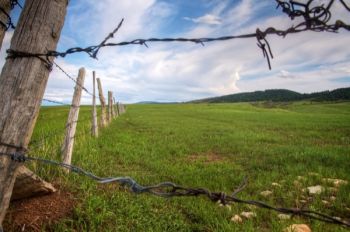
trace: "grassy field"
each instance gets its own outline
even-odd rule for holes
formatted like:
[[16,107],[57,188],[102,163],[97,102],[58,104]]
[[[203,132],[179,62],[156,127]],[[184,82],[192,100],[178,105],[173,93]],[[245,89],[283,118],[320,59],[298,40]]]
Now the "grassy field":
[[[319,185],[331,188],[332,184],[323,182],[322,178],[338,178],[350,181],[350,103],[317,103],[301,102],[288,105],[240,104],[181,104],[159,105],[129,105],[125,114],[114,120],[110,126],[100,131],[100,138],[92,139],[89,134],[91,112],[89,107],[82,107],[77,139],[74,150],[73,163],[102,176],[131,176],[142,185],[150,185],[165,181],[171,181],[184,186],[195,187],[204,187],[214,191],[232,192],[239,184],[245,175],[249,177],[249,185],[238,196],[244,199],[262,200],[274,205],[292,208],[301,207],[303,199],[307,201],[305,207],[348,219],[350,218],[350,184],[334,189],[328,188],[319,195],[311,196],[302,191],[305,187]],[[56,231],[281,231],[289,225],[295,223],[306,223],[315,231],[348,231],[342,227],[296,217],[289,220],[280,220],[275,212],[236,204],[230,207],[223,207],[204,198],[180,198],[164,199],[149,195],[135,195],[115,184],[103,186],[96,183],[87,178],[73,174],[66,176],[55,167],[49,167],[39,164],[30,164],[31,168],[48,180],[58,182],[66,189],[73,192],[78,201],[72,217],[62,220],[50,228]],[[63,136],[49,136],[54,131],[60,131],[64,126],[68,110],[63,107],[46,107],[41,110],[32,140],[46,139],[40,147],[32,146],[33,155],[59,160],[59,145]],[[254,211],[258,216],[239,225],[230,220],[232,216],[243,211]],[[259,193],[266,190],[273,191],[272,195],[265,197]],[[272,186],[273,181],[282,186]],[[325,205],[322,201],[326,200],[329,204]]]

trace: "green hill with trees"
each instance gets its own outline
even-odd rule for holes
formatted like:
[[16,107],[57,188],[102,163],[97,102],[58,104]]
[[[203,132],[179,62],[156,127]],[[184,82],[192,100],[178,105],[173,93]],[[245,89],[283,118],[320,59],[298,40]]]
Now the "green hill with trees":
[[311,93],[299,93],[294,91],[283,89],[273,89],[262,91],[258,91],[241,93],[233,94],[217,97],[203,99],[191,101],[193,103],[217,103],[240,102],[244,102],[267,101],[279,102],[294,101],[308,100],[317,101],[345,101],[350,100],[350,87],[346,88],[341,88],[330,91],[326,91]]

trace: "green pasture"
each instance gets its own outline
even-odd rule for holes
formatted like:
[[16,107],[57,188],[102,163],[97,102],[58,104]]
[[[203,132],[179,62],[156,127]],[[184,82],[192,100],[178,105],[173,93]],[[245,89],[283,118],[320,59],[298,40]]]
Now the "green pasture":
[[[215,191],[224,191],[229,194],[239,185],[244,177],[248,177],[249,185],[237,196],[244,199],[260,200],[276,206],[292,208],[303,207],[350,220],[350,184],[341,186],[334,191],[331,184],[323,182],[322,178],[337,178],[350,181],[350,103],[323,103],[300,102],[291,104],[251,104],[247,103],[225,104],[172,104],[128,105],[126,113],[114,120],[108,127],[101,130],[99,138],[90,138],[90,127],[91,107],[82,106],[73,156],[73,163],[100,176],[130,176],[143,185],[151,185],[166,181],[189,187],[203,187]],[[73,193],[78,203],[72,216],[50,226],[53,231],[248,231],[280,231],[294,223],[304,223],[309,225],[313,231],[348,231],[343,227],[297,217],[287,220],[278,219],[276,212],[235,203],[229,207],[224,207],[203,197],[187,197],[166,199],[146,194],[135,195],[117,184],[101,185],[85,177],[74,174],[66,175],[56,167],[33,163],[28,166],[48,181],[60,184],[61,188]],[[65,122],[68,114],[68,107],[42,107],[33,135],[30,155],[59,160]],[[254,211],[257,216],[238,224],[231,221],[231,217],[244,211]],[[311,196],[303,188],[322,184],[326,189],[319,195]],[[272,195],[265,197],[259,193],[266,190],[273,191]],[[282,186],[272,186],[273,181]],[[304,199],[308,200],[306,204],[300,203]],[[322,201],[331,202],[327,206]]]

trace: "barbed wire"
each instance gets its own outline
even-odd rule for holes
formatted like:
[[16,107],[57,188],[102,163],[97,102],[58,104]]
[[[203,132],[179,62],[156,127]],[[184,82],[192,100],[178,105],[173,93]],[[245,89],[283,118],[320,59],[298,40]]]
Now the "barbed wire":
[[21,152],[7,153],[1,152],[0,155],[7,156],[9,157],[15,162],[35,161],[40,163],[62,167],[70,170],[75,173],[86,176],[96,181],[101,184],[106,184],[115,182],[127,188],[132,192],[137,194],[148,193],[157,196],[169,198],[174,197],[195,197],[204,196],[215,202],[219,201],[223,204],[238,203],[252,205],[282,213],[287,214],[304,217],[329,223],[341,225],[348,227],[350,227],[350,223],[343,221],[338,218],[326,214],[311,210],[294,208],[275,207],[264,202],[253,200],[246,200],[238,198],[236,195],[243,190],[246,185],[246,180],[244,180],[236,190],[230,196],[223,192],[213,192],[204,188],[191,188],[180,186],[171,182],[163,182],[155,185],[147,186],[140,185],[132,177],[107,177],[105,178],[97,176],[91,172],[85,170],[79,167],[73,165],[67,164],[53,160],[50,160],[37,157],[28,156]]
[[[320,5],[313,7],[310,5],[316,0],[309,0],[307,4],[299,4],[291,0],[288,2],[280,0],[276,0],[277,4],[277,8],[282,7],[283,12],[287,13],[291,19],[301,16],[304,18],[304,21],[285,30],[280,30],[273,27],[269,27],[263,31],[257,28],[255,33],[251,33],[231,36],[227,36],[207,38],[159,38],[137,39],[115,43],[107,43],[107,40],[113,37],[116,32],[120,29],[124,20],[123,18],[118,25],[99,45],[95,45],[84,48],[78,47],[70,48],[63,52],[55,51],[48,51],[45,53],[34,53],[23,51],[19,51],[11,49],[7,49],[7,58],[28,57],[35,57],[45,61],[49,64],[52,64],[48,57],[65,57],[68,55],[76,53],[86,53],[92,58],[97,58],[97,54],[100,49],[104,47],[110,47],[132,45],[143,45],[148,47],[147,43],[154,42],[189,42],[204,45],[206,43],[217,41],[224,41],[236,39],[256,38],[258,42],[258,46],[262,51],[267,61],[270,70],[271,68],[270,59],[273,58],[271,48],[266,38],[269,35],[275,35],[283,37],[288,35],[307,31],[320,32],[338,32],[340,28],[350,31],[350,24],[347,24],[340,20],[336,20],[336,22],[332,24],[327,24],[331,18],[331,14],[330,10],[334,3],[334,0],[329,3],[327,7]],[[350,11],[350,9],[343,0],[340,0],[344,6],[346,10]],[[304,7],[304,9],[300,9],[296,5]]]
[[83,91],[84,91],[88,94],[93,97],[96,97],[91,93],[82,85],[77,82],[77,80],[70,75],[60,66],[55,62],[53,60],[52,63],[53,64],[61,71],[71,80],[77,85],[81,87]]
[[[92,120],[90,116],[89,118],[80,119],[73,121],[69,123],[66,123],[64,127],[53,130],[48,133],[47,132],[44,136],[43,134],[40,139],[33,140],[31,141],[29,147],[32,149],[30,150],[36,149],[45,144],[46,141],[50,139],[61,135],[62,137],[64,134],[64,133],[69,126],[75,123],[84,123]],[[81,137],[79,136],[74,136],[77,137]],[[84,134],[86,134],[85,131]]]
[[[0,7],[0,12],[6,16],[7,20],[7,22],[0,21],[0,25],[5,28],[5,32],[6,31],[11,28],[11,29],[15,29],[15,26],[13,22],[11,17],[4,8]],[[16,4],[17,5],[22,9],[22,7],[18,0],[9,0],[11,10],[15,8]]]
[[5,29],[5,31],[9,30],[11,27],[11,29],[15,29],[15,25],[13,24],[11,16],[6,12],[6,10],[1,7],[0,8],[0,12],[5,15],[6,19],[7,18],[6,22],[0,21],[0,25]]
[[42,98],[42,101],[45,101],[51,103],[57,104],[63,106],[70,106],[70,107],[73,105],[68,103],[62,102],[55,100],[44,98]]

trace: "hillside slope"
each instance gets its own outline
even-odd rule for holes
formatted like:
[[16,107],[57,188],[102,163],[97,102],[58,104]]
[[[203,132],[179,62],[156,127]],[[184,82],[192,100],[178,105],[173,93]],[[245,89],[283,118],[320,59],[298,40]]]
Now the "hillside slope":
[[191,101],[193,103],[214,103],[237,102],[242,102],[265,101],[274,101],[278,102],[283,101],[298,101],[302,100],[325,101],[350,100],[350,87],[346,88],[341,88],[330,91],[325,91],[312,93],[308,94],[304,94],[289,90],[283,89],[274,89],[262,91],[249,92],[233,94],[217,97],[203,99]]

